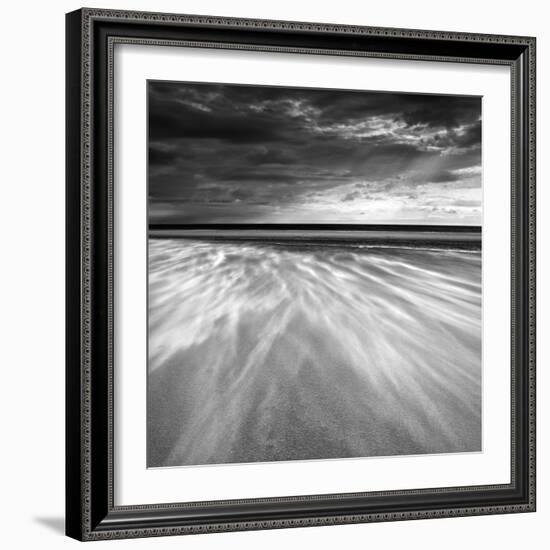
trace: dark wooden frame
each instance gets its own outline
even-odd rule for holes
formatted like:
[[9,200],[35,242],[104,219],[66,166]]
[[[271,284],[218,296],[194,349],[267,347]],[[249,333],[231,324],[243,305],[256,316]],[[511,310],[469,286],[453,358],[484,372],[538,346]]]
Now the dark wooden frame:
[[[66,533],[80,540],[89,540],[224,531],[535,511],[535,38],[504,36],[196,16],[84,9],[67,14],[67,155],[66,186],[67,200],[66,445]],[[115,43],[135,43],[296,52],[509,65],[511,69],[512,181],[512,307],[511,484],[499,485],[261,499],[116,507],[113,500],[112,348],[113,258],[112,161],[112,56]]]

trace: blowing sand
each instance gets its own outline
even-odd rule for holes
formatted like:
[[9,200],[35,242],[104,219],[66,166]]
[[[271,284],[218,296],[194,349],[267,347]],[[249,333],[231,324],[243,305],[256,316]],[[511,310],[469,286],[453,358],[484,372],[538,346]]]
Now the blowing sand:
[[149,467],[227,463],[481,451],[481,251],[412,248],[352,247],[345,250],[323,245],[284,246],[280,244],[215,242],[180,239],[150,239],[149,296],[148,459]]

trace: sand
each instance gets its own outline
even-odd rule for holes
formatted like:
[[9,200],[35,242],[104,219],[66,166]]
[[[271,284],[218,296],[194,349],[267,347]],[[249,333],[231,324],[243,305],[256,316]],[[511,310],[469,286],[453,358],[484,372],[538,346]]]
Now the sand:
[[285,246],[280,244],[215,242],[181,239],[151,239],[149,286],[148,459],[149,467],[226,463],[465,452],[481,451],[481,251],[415,248],[353,247],[344,250],[324,245]]

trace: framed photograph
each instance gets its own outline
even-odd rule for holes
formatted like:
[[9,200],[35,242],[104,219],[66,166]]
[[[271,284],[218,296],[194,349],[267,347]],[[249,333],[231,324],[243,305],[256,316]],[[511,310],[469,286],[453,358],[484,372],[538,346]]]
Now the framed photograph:
[[166,14],[83,9],[67,14],[67,536],[92,540],[535,511],[535,38]]

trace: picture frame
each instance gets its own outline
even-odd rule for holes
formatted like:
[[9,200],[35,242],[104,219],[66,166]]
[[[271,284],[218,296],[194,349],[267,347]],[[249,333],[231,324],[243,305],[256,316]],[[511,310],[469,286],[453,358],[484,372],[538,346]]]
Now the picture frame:
[[[524,512],[536,511],[535,456],[535,151],[535,38],[433,31],[123,11],[83,8],[66,15],[66,230],[66,535],[83,541],[203,533]],[[178,500],[117,505],[115,494],[118,459],[116,455],[117,422],[115,417],[118,331],[116,301],[117,253],[114,231],[117,216],[115,131],[117,123],[114,101],[116,73],[120,68],[114,61],[114,49],[122,43],[151,48],[201,48],[214,52],[227,50],[308,55],[331,58],[334,63],[351,58],[398,60],[411,63],[424,62],[506,67],[510,72],[510,133],[511,139],[510,188],[500,192],[510,197],[510,262],[511,284],[506,298],[510,298],[510,483],[408,488],[364,491],[358,478],[356,491],[241,498],[189,499],[183,486]]]

